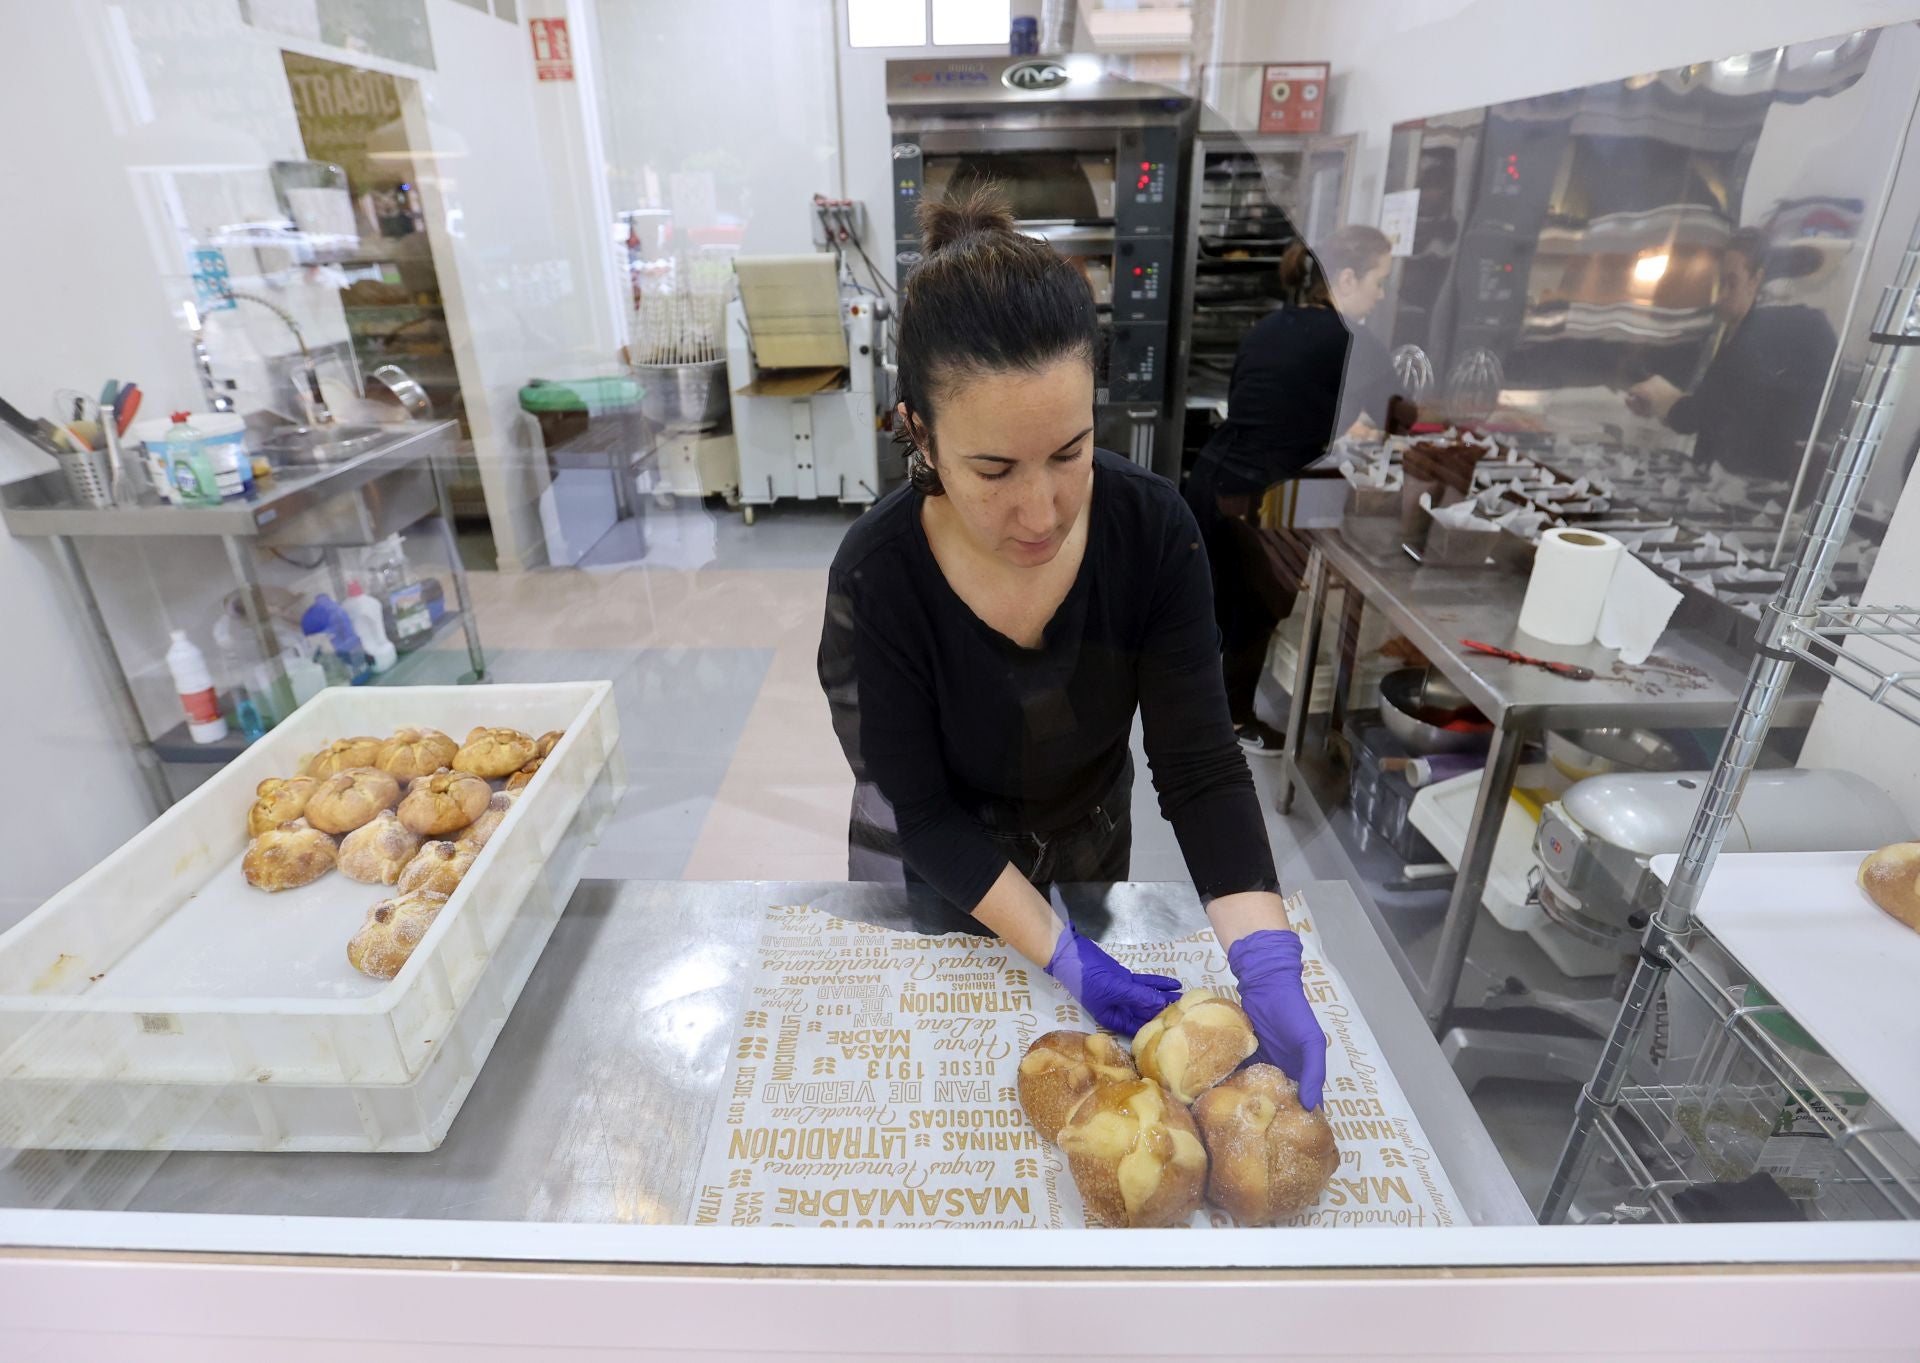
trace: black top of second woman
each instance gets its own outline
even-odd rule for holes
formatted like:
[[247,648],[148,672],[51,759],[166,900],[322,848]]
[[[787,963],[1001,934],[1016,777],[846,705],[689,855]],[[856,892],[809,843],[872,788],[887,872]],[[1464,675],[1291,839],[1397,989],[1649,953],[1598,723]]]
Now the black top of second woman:
[[1076,580],[1034,650],[1021,647],[980,620],[945,581],[920,520],[924,496],[909,486],[892,491],[850,529],[832,565],[818,666],[838,735],[857,780],[873,782],[893,806],[903,852],[917,873],[961,909],[974,908],[1007,865],[1004,852],[983,834],[980,819],[991,809],[997,825],[1045,834],[1083,819],[1125,764],[1136,706],[1159,800],[1202,897],[1279,888],[1258,797],[1228,719],[1206,557],[1193,516],[1171,484],[1112,453],[1096,449],[1087,544]]

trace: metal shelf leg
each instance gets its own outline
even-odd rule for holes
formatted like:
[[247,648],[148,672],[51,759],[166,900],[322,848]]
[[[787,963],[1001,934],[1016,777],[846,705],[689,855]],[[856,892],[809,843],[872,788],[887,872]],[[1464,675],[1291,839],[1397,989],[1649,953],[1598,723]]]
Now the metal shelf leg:
[[465,565],[461,557],[455,532],[451,498],[446,479],[436,460],[429,459],[428,465],[434,488],[438,512],[437,518],[443,545],[454,580],[455,591],[472,670],[471,680],[478,683],[486,680],[486,660],[473,607]]
[[48,537],[63,572],[80,603],[95,642],[112,703],[139,768],[151,811],[157,818],[175,802],[159,758],[152,745],[128,679],[74,543],[68,536],[56,535]]
[[1312,693],[1313,679],[1321,632],[1321,616],[1326,597],[1329,566],[1325,556],[1317,546],[1311,550],[1305,574],[1304,590],[1297,610],[1303,610],[1300,649],[1296,662],[1286,723],[1278,788],[1275,799],[1276,809],[1282,816],[1290,813],[1297,782],[1300,778],[1298,768]]
[[1427,1022],[1437,1035],[1442,1030],[1464,970],[1467,952],[1525,740],[1520,731],[1502,727],[1494,732],[1460,864],[1438,940],[1434,965],[1427,983],[1423,1009]]
[[222,544],[240,591],[242,604],[262,655],[272,670],[271,696],[267,700],[272,722],[277,723],[294,710],[292,686],[280,661],[281,647],[260,585],[252,542],[239,537],[222,536]]

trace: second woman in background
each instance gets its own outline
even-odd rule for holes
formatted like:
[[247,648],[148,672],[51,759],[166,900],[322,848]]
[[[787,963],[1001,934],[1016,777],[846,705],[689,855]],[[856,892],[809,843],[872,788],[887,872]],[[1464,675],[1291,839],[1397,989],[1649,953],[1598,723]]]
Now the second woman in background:
[[1381,299],[1390,262],[1390,240],[1372,227],[1351,224],[1338,230],[1313,253],[1299,240],[1287,249],[1279,266],[1283,293],[1292,302],[1257,322],[1239,345],[1230,382],[1226,420],[1197,457],[1185,494],[1207,540],[1229,709],[1241,747],[1254,756],[1278,756],[1282,738],[1254,716],[1255,693],[1272,631],[1290,613],[1304,567],[1304,555],[1285,535],[1260,529],[1256,517],[1267,489],[1293,478],[1325,454],[1337,435],[1386,427],[1395,376],[1385,347],[1359,324]]

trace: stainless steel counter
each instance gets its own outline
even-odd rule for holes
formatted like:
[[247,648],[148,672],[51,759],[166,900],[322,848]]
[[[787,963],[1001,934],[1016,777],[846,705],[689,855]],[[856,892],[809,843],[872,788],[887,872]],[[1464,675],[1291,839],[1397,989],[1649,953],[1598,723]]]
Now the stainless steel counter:
[[[1338,732],[1346,714],[1361,601],[1378,608],[1495,726],[1485,771],[1429,976],[1414,978],[1405,952],[1394,953],[1432,1028],[1443,1031],[1460,983],[1503,816],[1526,740],[1546,729],[1608,726],[1723,727],[1732,720],[1745,679],[1748,661],[1734,650],[1685,627],[1668,629],[1644,665],[1621,664],[1616,651],[1599,645],[1559,647],[1520,634],[1516,626],[1528,579],[1524,573],[1492,567],[1465,569],[1424,567],[1398,552],[1382,556],[1363,552],[1335,530],[1306,531],[1312,547],[1300,608],[1306,613],[1291,696],[1311,696],[1328,590],[1336,582],[1346,584],[1330,734]],[[1307,707],[1296,705],[1289,711],[1283,769],[1276,803],[1287,814],[1301,773]],[[1467,638],[1548,659],[1586,665],[1597,675],[1582,682],[1461,648]],[[1808,724],[1817,710],[1824,687],[1801,676],[1778,702],[1775,717],[1784,724]]]
[[[1401,553],[1376,558],[1361,551],[1335,531],[1309,531],[1332,576],[1347,583],[1392,621],[1470,701],[1501,728],[1572,728],[1624,724],[1646,727],[1720,726],[1730,719],[1748,671],[1748,657],[1691,629],[1669,628],[1645,664],[1622,665],[1615,650],[1596,644],[1574,647],[1552,645],[1518,633],[1517,622],[1528,579],[1526,573],[1491,567],[1468,569],[1424,567]],[[1473,639],[1536,656],[1588,666],[1598,675],[1585,683],[1461,648],[1462,639]],[[1803,677],[1782,700],[1776,716],[1785,724],[1809,723],[1825,688]]]
[[[448,481],[435,459],[453,451],[459,423],[443,420],[393,428],[391,435],[356,457],[320,467],[286,466],[248,498],[206,507],[172,506],[148,490],[139,504],[96,508],[75,503],[59,470],[0,485],[0,518],[14,536],[46,538],[90,628],[122,732],[137,761],[153,815],[163,812],[174,800],[159,748],[149,734],[75,541],[101,537],[214,538],[220,540],[262,658],[277,659],[281,650],[261,591],[255,556],[263,549],[319,547],[337,599],[345,600],[348,583],[337,553],[339,547],[367,545],[418,522],[433,520],[454,586],[459,623],[465,635],[474,681],[485,679],[485,656],[453,527]],[[276,664],[271,705],[282,710],[292,707],[292,690]],[[204,754],[223,758],[228,750],[216,744]]]
[[[861,883],[589,882],[579,886],[441,1149],[424,1155],[27,1152],[0,1171],[0,1206],[41,1206],[54,1188],[64,1209],[355,1217],[676,1224],[686,1221],[765,905],[809,903],[843,917],[918,933],[979,930],[946,905],[908,900],[900,889]],[[1327,953],[1340,970],[1467,1212],[1479,1224],[1531,1225],[1529,1209],[1346,885],[1319,881],[1304,888]],[[1190,885],[1137,884],[1078,888],[1065,896],[1081,931],[1110,942],[1162,941],[1206,926]]]
[[393,436],[360,455],[335,464],[313,467],[284,467],[252,497],[204,507],[171,506],[149,491],[137,505],[94,508],[74,502],[61,472],[55,470],[0,486],[0,517],[15,536],[134,537],[249,537],[276,533],[280,527],[315,508],[450,448],[459,426],[451,419],[393,428]]

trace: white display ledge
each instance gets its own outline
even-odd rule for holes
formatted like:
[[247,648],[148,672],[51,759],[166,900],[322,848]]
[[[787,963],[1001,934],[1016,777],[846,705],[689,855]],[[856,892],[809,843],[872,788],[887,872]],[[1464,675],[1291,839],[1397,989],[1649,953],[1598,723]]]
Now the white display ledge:
[[58,1211],[0,1212],[0,1248],[200,1253],[721,1267],[1110,1270],[1398,1268],[1880,1263],[1920,1263],[1920,1224],[1902,1222],[1441,1228],[1410,1231],[1354,1228],[1272,1229],[1199,1234],[1183,1230],[929,1230],[749,1228]]

